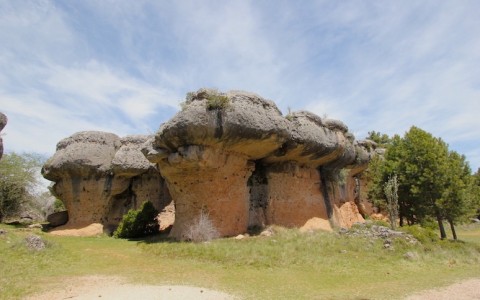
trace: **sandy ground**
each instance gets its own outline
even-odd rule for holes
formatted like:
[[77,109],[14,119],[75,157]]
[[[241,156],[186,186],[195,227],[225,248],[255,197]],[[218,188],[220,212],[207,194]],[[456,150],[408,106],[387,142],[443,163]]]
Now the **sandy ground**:
[[182,300],[186,299],[211,300],[224,300],[239,299],[231,295],[221,292],[198,287],[174,285],[169,286],[137,285],[125,283],[121,278],[98,276],[86,276],[88,277],[70,278],[61,289],[54,289],[44,293],[33,295],[25,299],[34,300],[81,299],[81,300],[102,299],[135,300],[139,299],[146,300],[156,300],[177,299]]
[[429,290],[424,291],[420,293],[412,295],[406,298],[406,300],[463,300],[480,299],[480,278],[476,278],[456,283],[452,285],[446,287]]
[[[42,294],[36,294],[26,299],[33,300],[80,299],[84,300],[97,299],[111,299],[128,300],[139,299],[152,300],[175,299],[184,300],[188,299],[203,300],[231,300],[240,298],[226,293],[198,287],[174,285],[169,286],[165,285],[160,286],[127,284],[121,278],[100,276],[86,276],[88,277],[71,278],[64,284],[63,288],[51,290]],[[446,287],[428,290],[407,297],[406,300],[463,300],[480,299],[480,278],[476,278],[460,282]]]
[[73,226],[68,224],[57,227],[48,232],[53,235],[64,236],[95,236],[103,234],[103,225],[99,223],[91,223],[93,224],[77,225]]

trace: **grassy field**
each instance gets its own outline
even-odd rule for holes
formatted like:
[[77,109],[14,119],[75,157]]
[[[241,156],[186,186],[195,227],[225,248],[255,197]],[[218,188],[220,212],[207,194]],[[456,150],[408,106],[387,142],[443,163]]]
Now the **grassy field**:
[[[365,238],[351,237],[328,233],[301,234],[298,230],[277,229],[277,233],[271,237],[254,237],[241,240],[227,239],[198,244],[172,242],[157,236],[146,240],[130,241],[105,237],[55,237],[35,229],[23,229],[0,225],[8,233],[0,235],[0,299],[13,299],[44,290],[61,287],[63,282],[73,280],[76,276],[93,275],[120,276],[133,283],[154,284],[188,284],[225,291],[246,299],[399,299],[412,292],[443,285],[471,277],[480,277],[480,225],[460,227],[458,233],[462,242],[441,241],[412,245],[403,241],[393,241],[393,250],[385,249],[381,240],[373,241]],[[49,243],[44,251],[32,251],[25,247],[24,238],[33,233],[39,235]],[[408,251],[411,258],[405,257]]]

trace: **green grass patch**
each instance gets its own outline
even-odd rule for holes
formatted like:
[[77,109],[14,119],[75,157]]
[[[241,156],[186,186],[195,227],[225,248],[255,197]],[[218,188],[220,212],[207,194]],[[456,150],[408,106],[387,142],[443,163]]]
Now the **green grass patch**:
[[105,236],[85,238],[77,237],[56,237],[33,230],[49,243],[43,251],[30,251],[21,243],[32,230],[18,229],[9,226],[0,226],[9,232],[0,236],[0,299],[16,299],[35,292],[61,287],[64,280],[75,276],[92,275],[120,276],[133,283],[154,284],[188,284],[226,291],[247,299],[401,299],[407,294],[420,290],[448,284],[461,279],[480,276],[480,228],[458,228],[461,242],[443,241],[433,241],[414,245],[401,240],[393,240],[393,250],[385,249],[382,241],[322,232],[307,234],[302,234],[297,230],[276,229],[276,234],[271,237],[251,237],[243,240],[221,239],[205,243],[174,242],[159,235],[141,240],[128,240],[116,239]]

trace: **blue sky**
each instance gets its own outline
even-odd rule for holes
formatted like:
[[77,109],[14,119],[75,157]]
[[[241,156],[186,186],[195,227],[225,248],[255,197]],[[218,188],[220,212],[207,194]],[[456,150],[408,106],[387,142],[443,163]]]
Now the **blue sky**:
[[78,131],[87,130],[103,130],[121,135],[154,133],[160,125],[174,115],[187,92],[203,87],[213,87],[222,90],[237,89],[251,91],[276,102],[282,111],[307,109],[319,115],[341,119],[360,140],[373,130],[390,134],[404,134],[413,124],[444,139],[452,149],[466,155],[475,171],[480,164],[480,0],[433,1],[174,1],[66,1],[30,1],[0,0],[0,109],[10,118],[3,137],[7,151],[53,154],[57,141]]

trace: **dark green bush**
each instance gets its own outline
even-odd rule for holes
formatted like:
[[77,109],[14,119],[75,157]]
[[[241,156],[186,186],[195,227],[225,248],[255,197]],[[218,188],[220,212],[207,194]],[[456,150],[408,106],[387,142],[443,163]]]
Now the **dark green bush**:
[[142,205],[138,210],[130,209],[123,217],[117,229],[114,233],[114,237],[119,238],[134,238],[141,237],[158,232],[159,230],[159,225],[156,219],[158,212],[150,201],[145,201]]

